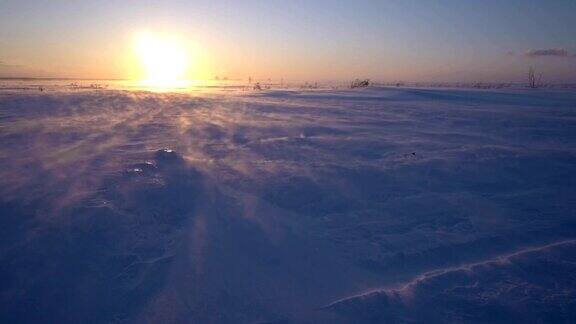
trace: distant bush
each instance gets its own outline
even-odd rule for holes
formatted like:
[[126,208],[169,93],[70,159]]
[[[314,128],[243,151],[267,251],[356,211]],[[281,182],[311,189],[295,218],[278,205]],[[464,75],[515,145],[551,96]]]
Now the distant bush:
[[361,79],[357,79],[353,81],[352,80],[350,87],[351,88],[362,88],[367,87],[370,85],[370,81],[369,79],[359,80]]
[[532,67],[530,67],[528,73],[528,86],[531,88],[537,88],[541,86],[542,84],[541,80],[542,78],[542,73],[538,74],[538,76],[536,76],[536,73],[534,68]]
[[300,86],[300,88],[305,89],[318,89],[318,84],[316,81],[314,84],[306,82],[304,84]]

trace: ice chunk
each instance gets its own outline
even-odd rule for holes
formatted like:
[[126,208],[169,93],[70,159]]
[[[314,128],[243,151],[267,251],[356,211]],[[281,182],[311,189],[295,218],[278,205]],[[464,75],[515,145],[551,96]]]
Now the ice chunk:
[[157,151],[155,157],[156,155],[156,160],[161,161],[173,161],[178,159],[178,154],[174,151],[173,150],[168,148],[164,148]]

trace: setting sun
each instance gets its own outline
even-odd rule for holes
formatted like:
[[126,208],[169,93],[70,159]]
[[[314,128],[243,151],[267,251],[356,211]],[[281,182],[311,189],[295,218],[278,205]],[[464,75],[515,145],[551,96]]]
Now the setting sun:
[[187,75],[189,71],[191,58],[186,46],[175,37],[160,36],[146,33],[137,36],[135,43],[135,50],[143,82],[148,85],[160,87],[168,87],[183,86],[186,82]]

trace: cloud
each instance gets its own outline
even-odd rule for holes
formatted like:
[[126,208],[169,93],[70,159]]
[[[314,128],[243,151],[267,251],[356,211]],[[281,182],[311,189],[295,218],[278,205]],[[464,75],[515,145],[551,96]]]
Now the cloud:
[[574,57],[574,55],[570,55],[568,51],[566,49],[560,48],[555,48],[551,49],[532,49],[525,52],[525,55],[529,57],[541,57],[545,56],[564,57],[570,57],[568,56]]

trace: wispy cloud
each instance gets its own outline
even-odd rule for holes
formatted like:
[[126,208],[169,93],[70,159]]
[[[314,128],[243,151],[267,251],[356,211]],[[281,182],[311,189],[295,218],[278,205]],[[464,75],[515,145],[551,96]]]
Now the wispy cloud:
[[568,50],[567,50],[563,48],[554,48],[550,49],[532,49],[525,52],[525,55],[529,57],[543,57],[547,56],[560,57],[570,57],[570,56],[574,57],[575,56],[569,54]]

